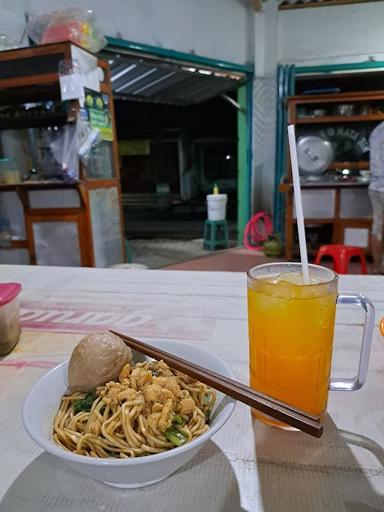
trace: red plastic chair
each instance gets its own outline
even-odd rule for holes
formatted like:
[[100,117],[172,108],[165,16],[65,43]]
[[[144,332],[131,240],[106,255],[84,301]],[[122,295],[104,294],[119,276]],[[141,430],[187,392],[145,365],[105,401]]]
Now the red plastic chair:
[[365,255],[363,249],[357,247],[335,244],[324,245],[319,248],[315,259],[315,264],[319,264],[323,256],[328,256],[332,257],[334,271],[339,274],[347,274],[349,262],[352,257],[358,257],[360,260],[362,274],[367,274],[367,269]]

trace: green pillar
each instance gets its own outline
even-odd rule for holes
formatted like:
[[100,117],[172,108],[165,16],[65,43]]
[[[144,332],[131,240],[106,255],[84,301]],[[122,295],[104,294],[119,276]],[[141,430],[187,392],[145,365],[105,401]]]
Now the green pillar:
[[244,229],[250,217],[251,211],[250,203],[251,193],[251,139],[252,87],[250,83],[239,88],[237,94],[237,101],[240,107],[238,111],[237,120],[238,146],[238,154],[237,197],[237,233],[238,243],[242,244]]

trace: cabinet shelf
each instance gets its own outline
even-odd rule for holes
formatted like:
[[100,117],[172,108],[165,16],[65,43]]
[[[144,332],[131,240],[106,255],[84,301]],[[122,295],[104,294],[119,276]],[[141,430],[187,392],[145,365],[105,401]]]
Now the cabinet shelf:
[[331,123],[360,122],[379,121],[384,120],[384,113],[380,113],[378,114],[355,115],[345,116],[335,116],[301,117],[297,117],[295,122],[297,125],[302,124],[314,124]]
[[[306,226],[313,225],[332,224],[336,223],[335,222],[334,218],[307,218],[309,219],[304,219],[304,222]],[[292,220],[293,223],[297,223],[297,218],[294,217]]]
[[26,240],[11,240],[10,244],[6,246],[0,246],[0,249],[3,250],[7,250],[24,249],[28,249],[28,241]]
[[[317,182],[311,183],[301,183],[301,189],[342,189],[363,188],[367,188],[369,184],[366,182],[363,183],[354,181],[356,182],[340,182],[320,183],[322,182],[316,183]],[[283,193],[293,193],[293,183],[287,182],[279,185],[279,191]]]
[[352,169],[356,169],[365,170],[369,169],[369,161],[367,160],[362,160],[360,161],[353,162],[345,161],[344,162],[338,161],[332,162],[328,167],[330,170],[342,168]]
[[0,130],[5,129],[10,129],[33,128],[53,126],[62,126],[71,120],[66,112],[61,112],[59,113],[55,113],[41,114],[37,116],[31,116],[19,117],[11,116],[8,118],[0,117]]
[[0,183],[0,192],[4,191],[31,190],[43,190],[62,189],[77,188],[78,184],[76,183],[68,183],[57,181],[51,181],[48,180],[44,181],[27,181],[16,184],[10,184]]

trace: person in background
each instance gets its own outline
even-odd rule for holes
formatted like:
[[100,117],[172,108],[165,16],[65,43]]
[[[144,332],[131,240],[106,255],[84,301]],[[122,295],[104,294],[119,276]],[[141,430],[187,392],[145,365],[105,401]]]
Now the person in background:
[[382,264],[384,245],[383,237],[384,225],[384,122],[382,122],[372,131],[369,139],[370,143],[370,182],[368,191],[372,206],[373,213],[372,214],[371,245],[371,251],[373,259],[373,265],[372,274],[384,274]]

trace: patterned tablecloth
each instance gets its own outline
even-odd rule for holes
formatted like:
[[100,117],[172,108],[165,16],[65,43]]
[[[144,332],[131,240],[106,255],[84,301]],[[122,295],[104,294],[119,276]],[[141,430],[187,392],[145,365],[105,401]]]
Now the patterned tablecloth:
[[[248,406],[238,404],[230,421],[194,459],[165,481],[147,488],[135,490],[114,489],[71,472],[64,464],[40,450],[28,437],[21,424],[21,409],[26,394],[34,382],[47,370],[67,358],[75,344],[87,331],[112,327],[149,341],[155,337],[195,343],[219,354],[232,368],[238,380],[248,381],[248,354],[245,275],[237,273],[168,271],[138,271],[16,266],[0,266],[1,282],[16,281],[22,283],[21,308],[23,331],[21,341],[13,352],[0,361],[0,512],[124,512],[206,512],[264,511],[269,512],[382,512],[384,508],[384,405],[384,341],[377,327],[378,319],[384,315],[384,278],[369,276],[341,276],[340,291],[365,294],[374,301],[377,312],[375,335],[367,384],[362,390],[353,393],[333,392],[330,396],[325,434],[318,440],[301,433],[286,433],[267,427],[252,419]],[[337,313],[333,374],[339,376],[351,375],[357,366],[363,318],[359,311],[345,307]]]

